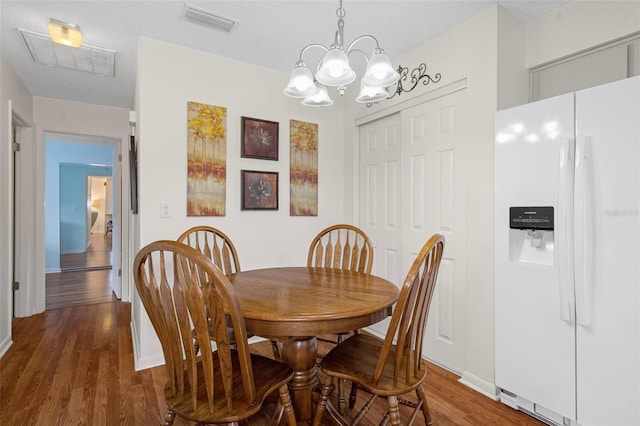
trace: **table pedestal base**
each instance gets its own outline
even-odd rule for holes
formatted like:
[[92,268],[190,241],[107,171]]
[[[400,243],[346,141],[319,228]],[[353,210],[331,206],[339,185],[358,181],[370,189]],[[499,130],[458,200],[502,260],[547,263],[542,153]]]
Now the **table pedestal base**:
[[317,338],[313,337],[297,337],[284,340],[282,356],[284,362],[293,368],[294,372],[293,379],[289,382],[288,386],[297,420],[304,421],[311,420],[313,415],[312,398],[314,390],[318,384],[316,360],[318,351]]

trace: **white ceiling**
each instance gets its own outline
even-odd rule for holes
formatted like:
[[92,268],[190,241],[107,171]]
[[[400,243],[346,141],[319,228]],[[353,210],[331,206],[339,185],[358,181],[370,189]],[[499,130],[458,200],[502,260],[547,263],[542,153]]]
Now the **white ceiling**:
[[[288,73],[297,61],[300,50],[309,43],[331,44],[335,33],[337,0],[257,1],[187,1],[192,5],[240,21],[230,34],[181,20],[184,1],[52,1],[1,0],[0,5],[0,36],[2,53],[34,96],[44,97],[126,108],[132,108],[135,79],[137,40],[144,36],[216,54]],[[496,3],[504,7],[517,17],[525,21],[546,13],[568,2],[547,0],[443,0],[381,1],[345,0],[345,44],[362,34],[374,35],[391,58],[401,55]],[[79,25],[83,31],[84,43],[116,51],[115,77],[103,77],[80,71],[49,67],[34,63],[18,28],[46,34],[50,17]],[[363,41],[361,48],[370,49]]]

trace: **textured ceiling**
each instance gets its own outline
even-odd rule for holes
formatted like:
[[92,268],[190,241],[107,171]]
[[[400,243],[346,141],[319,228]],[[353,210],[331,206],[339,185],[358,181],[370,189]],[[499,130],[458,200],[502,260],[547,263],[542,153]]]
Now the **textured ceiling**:
[[[135,79],[137,40],[144,36],[224,56],[288,73],[297,60],[301,48],[312,42],[328,45],[333,42],[338,0],[258,1],[188,1],[191,5],[238,20],[238,24],[231,34],[181,20],[184,1],[21,1],[1,0],[0,5],[0,37],[2,53],[34,96],[38,96],[125,108],[132,107]],[[379,1],[345,0],[345,42],[349,43],[358,35],[373,34],[391,58],[401,55],[496,3],[502,5],[517,17],[526,21],[563,5],[568,1],[532,0],[487,1],[481,0],[447,0]],[[18,28],[45,34],[50,17],[81,26],[85,43],[116,51],[115,77],[102,77],[84,72],[50,67],[34,63]]]

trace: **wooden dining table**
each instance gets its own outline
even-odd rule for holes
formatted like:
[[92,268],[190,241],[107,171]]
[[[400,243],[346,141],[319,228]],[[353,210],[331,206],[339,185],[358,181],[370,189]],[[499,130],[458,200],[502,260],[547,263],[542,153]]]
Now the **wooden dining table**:
[[283,343],[282,359],[294,369],[294,376],[289,385],[297,420],[310,420],[312,416],[313,393],[318,384],[316,361],[318,351],[317,336],[360,329],[380,321],[390,315],[398,294],[398,288],[392,283],[382,278],[362,273],[338,269],[305,267],[281,267],[238,272],[228,277],[233,285],[244,315],[247,330],[258,336],[276,339]]

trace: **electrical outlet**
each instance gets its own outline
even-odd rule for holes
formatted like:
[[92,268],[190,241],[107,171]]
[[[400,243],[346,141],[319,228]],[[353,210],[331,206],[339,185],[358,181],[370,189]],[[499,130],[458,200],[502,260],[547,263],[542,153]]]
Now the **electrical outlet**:
[[161,208],[160,217],[163,218],[169,218],[172,216],[172,212],[170,203],[166,201],[165,201],[161,203]]

